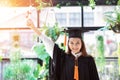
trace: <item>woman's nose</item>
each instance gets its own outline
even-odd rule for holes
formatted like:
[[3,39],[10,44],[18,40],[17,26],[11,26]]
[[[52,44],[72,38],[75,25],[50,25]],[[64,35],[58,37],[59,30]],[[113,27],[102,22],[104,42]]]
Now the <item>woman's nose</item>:
[[73,44],[73,47],[76,48],[78,46],[75,44]]

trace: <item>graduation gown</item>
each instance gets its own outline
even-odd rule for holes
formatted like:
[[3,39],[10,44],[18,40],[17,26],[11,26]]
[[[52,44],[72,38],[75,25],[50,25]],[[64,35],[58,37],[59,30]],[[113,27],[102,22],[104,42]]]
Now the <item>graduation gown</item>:
[[[74,77],[74,72],[75,58],[72,54],[68,54],[63,51],[63,50],[58,47],[59,46],[55,44],[53,54],[53,59],[50,59],[49,74],[49,80],[75,80],[73,79]],[[99,78],[97,70],[94,59],[92,58],[94,57],[88,56],[82,56],[82,55],[78,58],[78,62],[79,78],[81,80],[99,80]]]

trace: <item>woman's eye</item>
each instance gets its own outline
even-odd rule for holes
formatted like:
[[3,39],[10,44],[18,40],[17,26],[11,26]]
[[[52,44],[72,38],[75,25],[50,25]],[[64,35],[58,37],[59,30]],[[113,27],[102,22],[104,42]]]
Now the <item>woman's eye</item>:
[[70,42],[70,44],[73,44],[73,42]]
[[72,44],[74,43],[69,43]]
[[77,45],[81,43],[77,42],[76,45],[77,43]]

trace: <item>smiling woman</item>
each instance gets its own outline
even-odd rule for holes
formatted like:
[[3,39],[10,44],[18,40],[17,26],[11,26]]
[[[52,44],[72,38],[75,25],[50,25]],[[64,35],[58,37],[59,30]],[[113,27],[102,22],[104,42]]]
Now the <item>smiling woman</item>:
[[70,39],[69,40],[69,44],[68,44],[70,49],[71,49],[72,52],[77,54],[81,48],[81,40],[78,38],[72,38]]

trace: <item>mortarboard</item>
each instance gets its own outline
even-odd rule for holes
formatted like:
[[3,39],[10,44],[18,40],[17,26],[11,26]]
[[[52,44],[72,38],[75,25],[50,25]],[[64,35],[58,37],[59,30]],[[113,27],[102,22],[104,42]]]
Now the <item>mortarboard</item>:
[[80,28],[65,28],[63,32],[65,33],[64,40],[64,46],[66,46],[67,36],[67,34],[69,38],[78,38],[82,39],[82,34],[83,30]]
[[78,37],[76,38],[81,38],[82,40],[82,37],[81,33],[82,35],[82,30],[79,28],[67,28],[69,29],[64,29],[64,32],[67,33],[68,33],[68,37],[70,38],[74,37],[72,38]]

